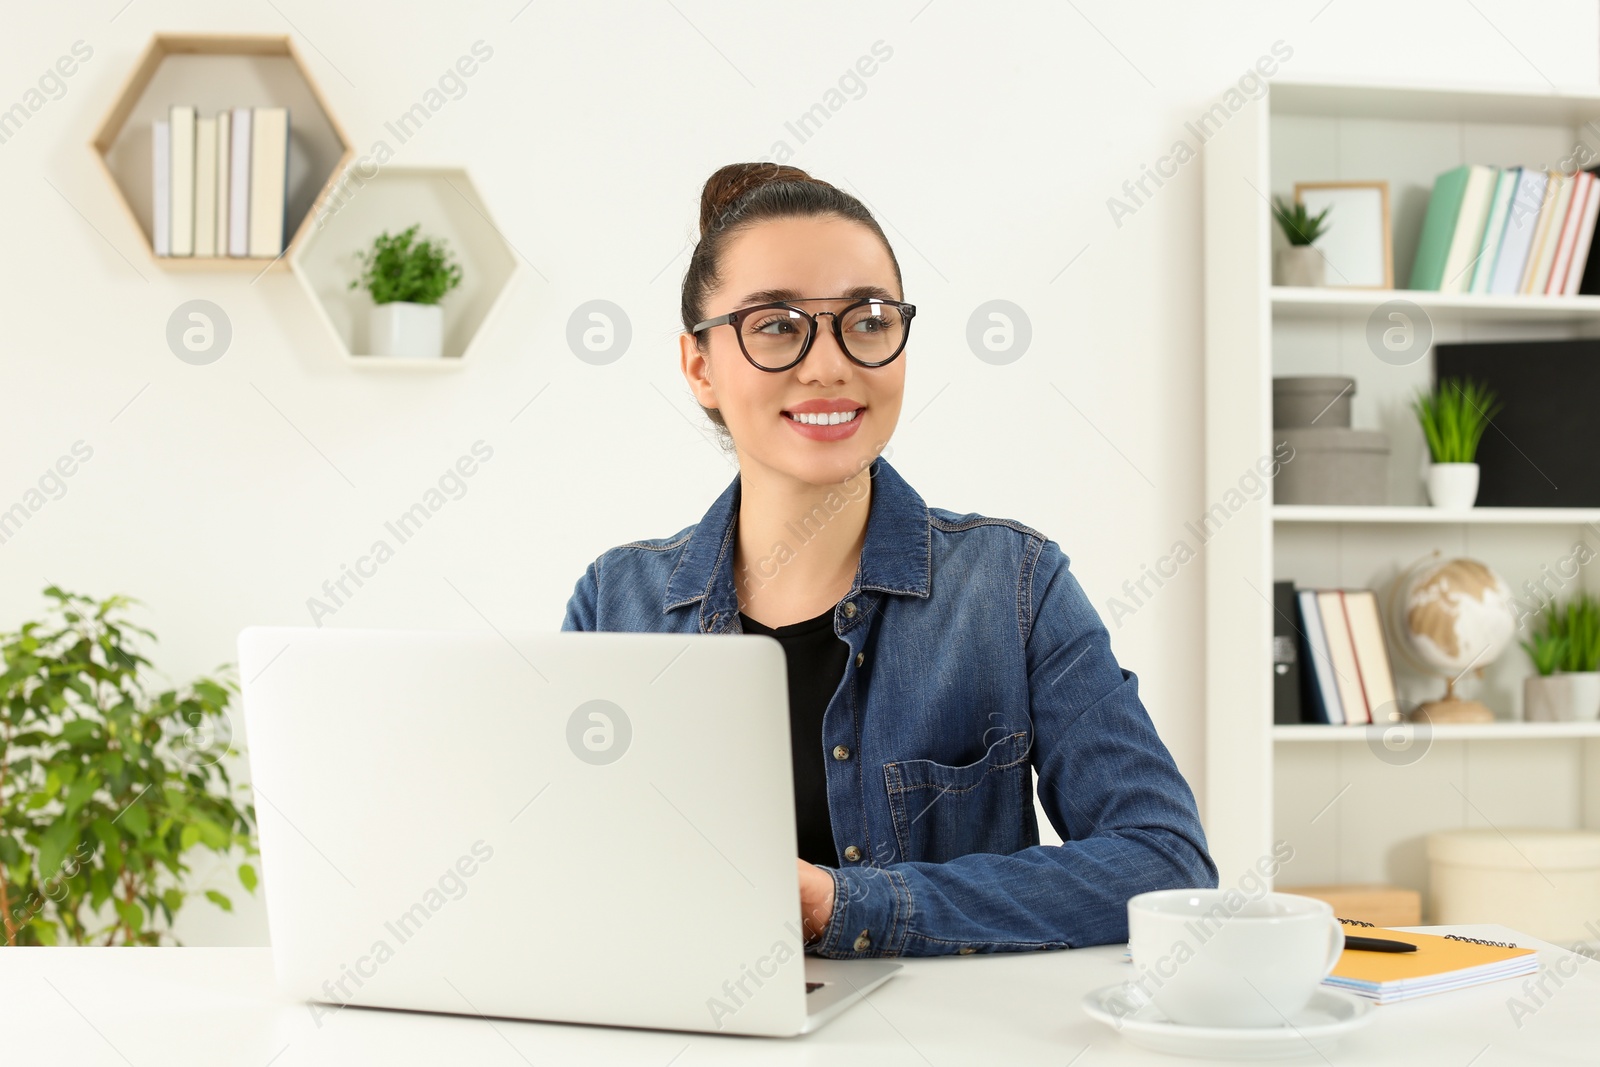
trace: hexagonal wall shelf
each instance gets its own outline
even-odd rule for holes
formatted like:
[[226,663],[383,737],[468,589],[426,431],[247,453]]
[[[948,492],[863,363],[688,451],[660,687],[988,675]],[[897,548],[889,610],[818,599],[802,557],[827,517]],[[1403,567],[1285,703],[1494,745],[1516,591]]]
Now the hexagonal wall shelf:
[[289,109],[290,129],[286,230],[290,252],[304,237],[316,209],[354,153],[349,140],[327,107],[290,38],[276,35],[158,34],[151,40],[91,144],[157,265],[178,269],[261,271],[275,261],[261,258],[155,256],[151,238],[153,215],[150,123],[166,116],[172,104],[193,104],[203,116],[231,107],[281,106]]
[[[312,299],[318,313],[350,362],[364,367],[459,368],[474,348],[474,341],[508,293],[518,265],[514,254],[495,226],[466,170],[458,167],[389,167],[377,168],[371,177],[363,177],[358,166],[341,175],[302,243],[289,256],[291,268]],[[349,287],[362,270],[356,252],[368,249],[381,232],[397,233],[414,223],[420,224],[419,237],[442,238],[462,269],[462,284],[443,298],[443,357],[434,360],[369,356],[368,319],[373,304],[367,292]]]

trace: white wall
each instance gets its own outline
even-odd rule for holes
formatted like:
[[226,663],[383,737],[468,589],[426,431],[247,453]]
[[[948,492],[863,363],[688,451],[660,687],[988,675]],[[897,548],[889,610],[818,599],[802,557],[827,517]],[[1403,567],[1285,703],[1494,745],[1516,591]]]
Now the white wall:
[[[734,474],[710,441],[677,367],[676,306],[703,179],[724,162],[769,157],[783,138],[797,164],[864,197],[894,242],[919,319],[892,461],[933,505],[1017,518],[1058,539],[1109,625],[1118,659],[1139,674],[1145,703],[1197,792],[1202,779],[1202,568],[1193,560],[1132,616],[1113,622],[1107,600],[1170,548],[1209,503],[1202,498],[1200,168],[1190,162],[1119,224],[1106,202],[1188,134],[1184,127],[1281,40],[1292,52],[1280,75],[1592,86],[1600,44],[1596,5],[1585,0],[1542,3],[1534,20],[1510,0],[1412,2],[965,4],[952,0],[771,5],[693,0],[555,4],[227,3],[103,0],[71,7],[10,3],[0,49],[0,107],[9,106],[78,39],[94,56],[0,150],[1,510],[81,438],[94,455],[0,550],[0,628],[37,615],[43,585],[142,598],[162,669],[178,681],[235,658],[234,635],[247,623],[307,624],[307,601],[481,437],[494,459],[331,620],[334,625],[555,627],[582,567],[608,546],[693,523]],[[524,264],[508,305],[461,374],[376,373],[346,366],[290,277],[167,272],[150,263],[86,145],[150,33],[158,30],[292,33],[360,152],[480,39],[494,56],[394,159],[395,164],[465,163]],[[194,297],[220,304],[235,331],[229,353],[208,367],[179,362],[163,340],[168,315]],[[595,297],[619,303],[634,327],[627,355],[603,368],[576,359],[564,341],[569,314]],[[1004,367],[978,360],[965,344],[966,320],[982,301],[1016,302],[1032,321],[1031,349]],[[189,944],[265,944],[261,905],[238,891],[235,916],[192,903],[179,928]],[[893,54],[803,145],[785,129],[881,39]],[[222,887],[230,877],[201,861],[197,869]]]

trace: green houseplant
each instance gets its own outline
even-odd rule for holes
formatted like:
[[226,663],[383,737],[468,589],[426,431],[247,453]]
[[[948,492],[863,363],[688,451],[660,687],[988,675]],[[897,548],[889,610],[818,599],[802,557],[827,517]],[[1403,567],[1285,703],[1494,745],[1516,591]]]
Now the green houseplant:
[[[232,740],[226,712],[238,684],[227,678],[199,677],[184,687],[155,690],[135,639],[155,635],[123,617],[131,598],[114,595],[100,602],[50,586],[43,592],[53,603],[46,618],[0,635],[5,674],[0,675],[0,908],[6,945],[156,945],[169,936],[175,915],[194,892],[181,884],[190,869],[181,857],[195,845],[224,855],[236,846],[254,855],[254,805],[238,802],[223,759]],[[236,869],[240,883],[252,893],[257,881],[254,867],[245,862]],[[202,891],[217,906],[231,911],[231,899],[215,888]]]
[[413,224],[394,236],[385,231],[375,239],[370,249],[355,253],[363,266],[359,277],[350,282],[350,288],[364,288],[374,301],[369,320],[370,347],[374,355],[395,357],[436,359],[442,356],[443,318],[440,300],[462,283],[462,269],[442,239],[418,238],[419,224]]
[[1325,261],[1320,251],[1313,247],[1313,243],[1329,229],[1326,219],[1331,206],[1312,216],[1303,202],[1285,203],[1281,197],[1274,197],[1273,213],[1288,243],[1288,247],[1277,250],[1274,255],[1274,284],[1298,286],[1321,286],[1325,280]]
[[1468,508],[1474,504],[1479,483],[1479,468],[1475,461],[1476,450],[1484,431],[1502,407],[1493,390],[1469,378],[1441,380],[1433,391],[1419,391],[1412,404],[1427,443],[1431,462],[1425,474],[1429,499],[1434,506],[1446,508]]
[[1530,635],[1533,640],[1520,642],[1532,660],[1537,673],[1526,678],[1524,684],[1524,718],[1534,721],[1593,720],[1600,716],[1600,601],[1586,591],[1578,591],[1561,607],[1551,604],[1539,614],[1540,627]]

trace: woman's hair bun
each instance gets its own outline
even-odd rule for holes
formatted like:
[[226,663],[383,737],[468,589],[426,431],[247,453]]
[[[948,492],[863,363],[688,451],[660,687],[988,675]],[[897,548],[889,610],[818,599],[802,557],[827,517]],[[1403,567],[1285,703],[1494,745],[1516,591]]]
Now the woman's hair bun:
[[731,163],[720,168],[707,179],[702,192],[700,211],[700,231],[702,236],[741,198],[753,190],[765,185],[781,182],[808,182],[826,186],[831,184],[814,178],[799,168],[770,162]]

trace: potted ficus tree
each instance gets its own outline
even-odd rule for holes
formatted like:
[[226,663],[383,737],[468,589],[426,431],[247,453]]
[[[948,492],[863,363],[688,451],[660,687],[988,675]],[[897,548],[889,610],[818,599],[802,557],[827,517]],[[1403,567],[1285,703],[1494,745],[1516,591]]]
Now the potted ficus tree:
[[1412,403],[1425,437],[1431,461],[1424,472],[1430,503],[1440,508],[1463,509],[1473,506],[1479,486],[1479,468],[1475,460],[1476,450],[1484,430],[1501,407],[1493,390],[1469,378],[1441,380],[1432,392],[1420,391]]
[[1537,673],[1524,679],[1524,719],[1531,721],[1572,721],[1600,719],[1600,603],[1590,593],[1579,591],[1560,609],[1552,605],[1540,614],[1541,628],[1531,634],[1532,641],[1519,642],[1532,660]]
[[1298,201],[1288,205],[1280,198],[1274,197],[1273,212],[1290,247],[1277,249],[1274,255],[1274,284],[1288,286],[1322,286],[1325,280],[1325,261],[1320,251],[1311,246],[1329,228],[1325,221],[1331,205],[1314,216],[1310,215],[1305,205]]
[[419,224],[414,224],[394,236],[385,231],[373,241],[372,249],[356,253],[362,264],[362,274],[350,283],[350,288],[365,288],[374,302],[369,321],[369,342],[373,355],[409,358],[436,359],[442,357],[443,317],[439,301],[462,282],[462,271],[441,239],[418,238]]
[[[223,760],[232,739],[226,709],[239,686],[229,678],[200,677],[180,688],[154,691],[133,635],[155,636],[120,615],[133,599],[116,595],[100,602],[50,586],[43,593],[54,602],[47,617],[0,635],[4,672],[0,677],[0,914],[5,945],[161,945],[185,901],[199,892],[226,911],[232,902],[220,889],[186,886],[184,855],[196,847],[225,855],[235,848],[256,854],[254,808],[231,781]],[[236,877],[252,893],[258,881],[253,865],[242,863]]]

